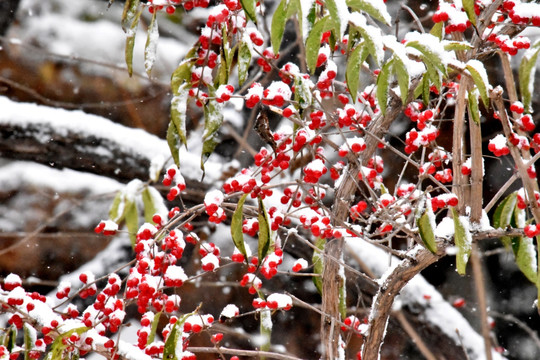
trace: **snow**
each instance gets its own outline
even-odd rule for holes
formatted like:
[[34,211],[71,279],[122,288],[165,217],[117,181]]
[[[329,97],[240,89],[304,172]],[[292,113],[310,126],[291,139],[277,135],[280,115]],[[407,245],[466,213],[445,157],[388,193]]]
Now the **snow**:
[[267,298],[267,302],[276,302],[278,308],[287,308],[293,305],[292,299],[289,295],[277,293],[271,293]]
[[237,306],[233,304],[227,304],[223,309],[220,315],[220,317],[232,318],[238,315],[239,314],[239,310]]
[[[401,302],[402,306],[421,307],[424,311],[424,319],[433,326],[438,328],[457,344],[463,343],[470,359],[485,359],[483,340],[480,334],[475,331],[461,313],[449,304],[436,289],[424,279],[421,275],[417,275],[408,282],[396,299]],[[383,279],[399,264],[398,258],[392,257],[389,265],[387,252],[375,246],[360,238],[350,237],[346,239],[347,248],[361,258],[376,276]],[[501,355],[493,351],[493,359],[505,359]],[[409,254],[423,248],[421,245],[417,245]],[[430,300],[426,299],[423,295],[430,295]],[[445,218],[451,220],[453,230],[453,219]],[[459,329],[459,336],[455,331]]]
[[302,17],[302,30],[303,42],[305,43],[307,37],[311,30],[310,23],[308,20],[309,13],[315,2],[315,0],[300,0],[301,9]]

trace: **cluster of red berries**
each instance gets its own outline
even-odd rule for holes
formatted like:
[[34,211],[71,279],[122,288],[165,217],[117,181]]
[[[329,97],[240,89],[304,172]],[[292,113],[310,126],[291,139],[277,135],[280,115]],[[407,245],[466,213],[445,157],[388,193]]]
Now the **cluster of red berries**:
[[507,155],[511,152],[510,151],[507,145],[506,139],[503,134],[498,134],[496,137],[490,140],[488,146],[488,150],[492,152],[495,156],[499,157],[502,156]]
[[264,72],[270,72],[272,69],[271,63],[279,58],[279,54],[275,55],[272,49],[273,48],[268,47],[262,52],[263,57],[257,59],[257,64],[261,67]]
[[431,199],[431,204],[433,212],[434,211],[450,206],[454,207],[458,205],[458,199],[456,195],[451,193],[449,194],[442,194],[435,197]]

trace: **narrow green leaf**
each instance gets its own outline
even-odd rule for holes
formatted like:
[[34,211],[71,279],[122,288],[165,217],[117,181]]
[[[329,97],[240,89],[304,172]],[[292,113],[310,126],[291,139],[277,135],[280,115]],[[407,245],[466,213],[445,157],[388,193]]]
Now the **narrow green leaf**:
[[315,285],[320,295],[322,295],[322,275],[324,268],[324,257],[323,257],[325,245],[326,245],[326,240],[322,238],[318,238],[315,243],[316,248],[321,251],[314,251],[312,256],[313,270],[315,274],[319,275],[312,278]]
[[[336,41],[341,41],[341,20],[338,7],[337,1],[343,2],[342,6],[347,6],[344,4],[345,0],[325,0],[325,4],[330,16],[331,29],[333,29],[336,36]],[[335,48],[332,45],[331,48]]]
[[359,83],[359,77],[361,68],[363,63],[367,57],[368,54],[366,46],[362,43],[357,45],[354,49],[350,54],[347,62],[346,73],[345,75],[348,89],[354,102],[356,102]]
[[460,275],[464,275],[466,272],[466,268],[471,251],[472,245],[472,238],[467,225],[466,226],[460,217],[458,212],[452,207],[451,209],[452,211],[455,229],[454,238],[455,244],[457,248],[456,261],[456,266],[457,270]]
[[359,31],[361,35],[364,40],[365,45],[369,54],[371,54],[377,65],[377,66],[381,66],[384,59],[384,44],[380,40],[380,38],[372,36],[376,33],[382,34],[380,29],[376,27],[367,24],[363,27],[357,26],[351,26]]
[[[431,63],[425,61],[426,71],[427,74],[424,74],[424,76],[428,76],[428,78],[431,82],[436,88],[439,92],[441,91],[442,83],[441,77],[439,72],[437,70]],[[428,83],[428,87],[429,89],[429,85]]]
[[174,161],[177,166],[180,166],[179,158],[180,142],[180,137],[177,129],[173,122],[173,121],[169,122],[166,138],[171,154],[172,157]]
[[391,18],[386,8],[385,4],[377,0],[373,1],[367,0],[347,0],[347,5],[353,9],[363,11],[370,15],[372,17],[382,22],[387,25],[390,25]]
[[417,219],[417,225],[419,229],[419,234],[423,243],[428,250],[435,254],[437,251],[437,247],[435,237],[435,223],[434,218],[435,216],[431,208],[428,203],[428,206],[420,218]]
[[178,95],[182,87],[186,82],[190,82],[191,80],[192,69],[194,60],[191,57],[186,60],[182,61],[172,74],[171,79],[171,88],[174,95]]
[[389,61],[385,64],[384,64],[379,73],[377,79],[377,87],[376,91],[377,99],[383,115],[386,113],[387,103],[388,103],[390,80],[390,71],[393,61]]
[[480,93],[480,96],[485,107],[488,108],[489,106],[489,99],[488,90],[490,87],[488,80],[486,71],[483,64],[477,60],[470,60],[466,65],[466,70],[470,73],[473,80]]
[[258,249],[258,258],[261,263],[271,248],[271,235],[270,226],[267,213],[262,200],[259,196],[258,201],[259,211],[258,220],[259,226]]
[[443,46],[445,50],[450,51],[466,51],[474,48],[473,46],[466,42],[458,41],[445,41]]
[[123,193],[122,191],[118,191],[114,198],[113,202],[109,211],[109,218],[113,221],[117,223],[121,221],[122,221],[124,215],[125,209],[125,202],[124,198]]
[[159,35],[157,19],[157,15],[158,11],[155,11],[152,16],[151,21],[148,28],[148,32],[147,39],[144,52],[144,60],[145,70],[149,77],[152,71],[156,58],[157,46]]
[[465,11],[470,22],[475,26],[476,26],[476,14],[474,8],[475,4],[475,0],[462,0],[462,5]]
[[[417,40],[413,40],[406,43],[405,46],[412,47],[416,49],[422,53],[422,57],[425,62],[429,62],[431,64],[439,71],[445,76],[447,72],[444,60],[442,57],[442,55],[427,44],[427,41],[423,42]],[[437,38],[428,34],[421,34],[425,37],[429,37],[433,39]]]
[[125,216],[126,226],[133,246],[135,246],[136,240],[136,235],[138,231],[139,227],[139,222],[137,206],[135,201],[126,200],[126,207]]
[[182,341],[183,326],[186,320],[192,315],[196,313],[196,310],[193,313],[186,314],[179,318],[175,324],[174,324],[168,337],[164,344],[163,359],[172,360],[179,360],[176,353],[177,345],[178,341]]
[[398,81],[398,85],[400,89],[400,94],[402,102],[405,105],[407,102],[409,90],[410,82],[410,78],[407,67],[403,60],[399,56],[395,55],[392,57],[393,61],[393,67],[396,77]]
[[17,333],[18,333],[16,326],[13,325],[8,328],[7,334],[7,338],[5,340],[5,345],[7,349],[11,352],[16,346]]
[[65,358],[62,355],[62,354],[68,345],[64,344],[65,339],[68,339],[72,334],[76,333],[80,335],[88,331],[91,328],[85,327],[78,327],[80,328],[75,328],[68,331],[62,334],[56,338],[52,344],[49,352],[47,356],[47,359],[57,360]]
[[535,75],[536,69],[536,64],[540,50],[540,41],[538,41],[526,52],[522,58],[519,68],[519,83],[521,98],[521,100],[524,106],[525,113],[531,113],[532,111],[531,105],[532,99],[532,94],[534,90]]
[[[141,8],[137,13],[130,26],[127,32],[125,50],[125,59],[128,71],[129,76],[131,77],[133,73],[133,51],[135,43],[135,39],[139,20],[143,9]],[[126,4],[127,6],[127,1]]]
[[248,257],[245,247],[244,238],[242,229],[243,223],[243,206],[248,194],[244,194],[238,202],[237,207],[233,214],[231,221],[231,234],[233,242],[237,248],[247,261]]
[[24,323],[23,329],[24,347],[24,358],[25,360],[29,360],[30,359],[29,355],[30,351],[34,348],[35,345],[33,340],[32,342],[32,330],[33,332],[37,331],[28,324],[29,323]]
[[151,193],[150,186],[146,186],[143,190],[142,193],[142,197],[144,208],[144,214],[145,222],[152,223],[150,224],[155,224],[152,219],[154,215],[155,215],[157,211],[157,207],[154,203],[154,198]]
[[345,319],[347,317],[347,313],[346,292],[346,279],[342,277],[342,282],[339,291],[339,308],[340,314],[342,319]]
[[250,46],[244,42],[242,42],[239,48],[238,55],[238,72],[239,84],[240,86],[246,81],[249,67],[251,60],[252,56]]
[[304,78],[300,76],[295,76],[295,86],[294,99],[298,104],[301,109],[305,109],[313,104],[313,99],[312,92],[308,83]]
[[[493,227],[497,229],[497,228],[504,229],[511,225],[513,218],[514,211],[516,207],[517,197],[517,193],[513,192],[500,202],[495,211],[493,217]],[[501,240],[505,246],[509,247],[511,244],[511,237],[506,236],[501,238]]]
[[147,345],[149,345],[154,341],[159,322],[162,312],[160,311],[155,314],[153,319],[150,333],[148,334]]
[[480,113],[478,99],[478,93],[475,91],[469,91],[468,94],[468,109],[469,115],[473,120],[476,125],[480,125]]
[[534,243],[532,238],[519,236],[517,244],[517,251],[515,251],[516,264],[529,281],[536,284],[537,278],[537,264],[536,251]]
[[272,18],[271,29],[271,41],[274,53],[278,55],[281,44],[287,20],[287,11],[286,13],[287,5],[287,0],[281,0],[281,1],[276,9]]
[[121,25],[125,32],[127,28],[131,29],[134,21],[138,22],[138,18],[141,14],[137,15],[140,2],[140,0],[126,0],[124,7],[122,16]]
[[252,20],[255,23],[257,23],[256,14],[256,1],[254,0],[240,0],[242,7],[248,18]]
[[440,40],[442,39],[442,32],[444,25],[443,21],[438,23],[435,23],[430,32],[430,34],[436,37]]
[[189,83],[184,83],[174,92],[176,93],[171,99],[171,107],[170,111],[171,121],[175,128],[181,144],[187,146],[186,124],[187,116],[187,103],[189,99]]
[[[421,87],[422,91],[422,95],[423,101],[426,106],[429,104],[430,98],[430,85],[429,78],[428,74],[424,74],[422,80]],[[415,93],[415,98],[417,97]]]
[[307,65],[312,74],[314,73],[316,66],[319,51],[321,43],[322,34],[325,30],[330,17],[326,16],[315,23],[306,40],[306,59]]
[[[271,346],[271,339],[272,327],[271,311],[268,309],[264,309],[260,311],[260,330],[262,341],[260,348],[261,351],[269,351]],[[262,357],[260,358],[265,360]]]
[[217,138],[217,132],[221,126],[223,121],[223,114],[222,110],[223,106],[214,100],[209,100],[205,106],[204,106],[205,124],[203,136],[202,135],[203,147],[201,157],[201,169],[205,170],[204,169],[204,163],[213,152],[218,143]]

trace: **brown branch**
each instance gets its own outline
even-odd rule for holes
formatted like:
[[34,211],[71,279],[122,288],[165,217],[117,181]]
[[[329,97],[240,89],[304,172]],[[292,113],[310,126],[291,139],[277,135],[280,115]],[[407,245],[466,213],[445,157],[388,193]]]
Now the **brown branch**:
[[300,358],[288,355],[265,351],[249,350],[234,349],[223,347],[188,347],[187,350],[194,353],[201,353],[226,354],[244,356],[248,356],[258,358],[263,358],[263,357],[276,359],[287,360],[301,360]]

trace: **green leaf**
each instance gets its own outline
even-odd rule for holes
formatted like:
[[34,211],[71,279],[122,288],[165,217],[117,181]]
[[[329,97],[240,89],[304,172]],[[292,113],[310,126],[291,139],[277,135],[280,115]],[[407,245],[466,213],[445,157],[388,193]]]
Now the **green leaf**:
[[[143,189],[142,193],[142,197],[144,208],[144,214],[145,222],[152,223],[150,224],[155,224],[152,219],[154,215],[155,215],[157,211],[157,207],[154,203],[155,199],[153,195],[151,193],[151,186],[147,186]],[[159,192],[153,188],[152,189],[157,192],[157,195],[159,195]]]
[[155,314],[153,319],[150,333],[148,334],[147,345],[149,345],[153,342],[154,342],[155,337],[159,323],[159,322],[162,312],[160,311]]
[[[519,83],[521,98],[521,100],[524,106],[525,113],[531,113],[532,111],[531,104],[532,94],[534,90],[535,75],[536,69],[536,64],[538,56],[540,52],[540,41],[538,41],[526,52],[522,58],[519,68]],[[535,50],[533,49],[538,48]]]
[[381,30],[378,28],[367,24],[364,26],[351,26],[359,31],[364,41],[368,51],[372,56],[378,66],[380,66],[383,60],[384,56],[384,46],[380,39],[373,36],[376,32],[380,34]]
[[251,50],[248,44],[243,41],[240,45],[238,53],[238,72],[239,84],[240,86],[246,81],[249,67],[252,57]]
[[438,23],[435,23],[430,32],[430,34],[436,37],[440,40],[442,39],[442,32],[444,25],[443,21]]
[[186,320],[192,315],[196,313],[196,311],[192,312],[193,313],[186,314],[179,318],[173,326],[169,335],[164,345],[163,359],[174,360],[179,360],[176,353],[177,345],[178,341],[182,341],[183,326]]
[[303,77],[299,76],[295,76],[295,85],[294,99],[298,104],[301,109],[305,109],[312,105],[313,101],[312,92],[308,83]]
[[467,42],[459,41],[444,41],[444,49],[448,51],[465,51],[475,48]]
[[475,26],[476,26],[476,14],[474,9],[475,1],[473,0],[462,0],[462,5],[465,11],[470,22]]
[[62,355],[64,351],[68,346],[68,342],[64,343],[64,339],[68,339],[72,334],[76,333],[80,335],[88,331],[91,328],[85,327],[78,327],[80,328],[75,328],[63,333],[55,339],[51,346],[50,350],[47,356],[47,359],[55,360],[64,359]]
[[[345,0],[326,0],[325,5],[330,15],[330,19],[331,27],[334,31],[334,33],[337,37],[336,41],[341,41],[341,20],[338,7],[337,1],[343,2],[340,7],[346,6]],[[330,47],[333,48],[335,47]]]
[[363,42],[362,44],[357,45],[351,53],[347,62],[346,75],[345,73],[348,90],[354,102],[356,102],[359,83],[359,76],[362,65],[366,58],[368,54],[366,46],[365,47]]
[[430,251],[435,254],[437,252],[437,248],[435,236],[435,222],[434,220],[435,216],[431,207],[428,199],[428,205],[422,216],[417,219],[417,225],[419,229],[419,234],[426,248]]
[[258,249],[258,257],[260,264],[271,249],[271,235],[270,226],[267,213],[262,200],[259,196],[258,201],[259,211],[258,220],[259,226]]
[[119,223],[123,218],[125,211],[125,202],[124,198],[123,193],[122,191],[118,191],[114,198],[113,202],[109,211],[109,218],[113,221],[117,223]]
[[178,95],[185,83],[189,83],[191,80],[192,69],[194,60],[192,58],[188,58],[180,63],[173,73],[171,77],[171,88],[174,95]]
[[157,44],[159,36],[158,26],[157,19],[157,15],[158,11],[154,11],[148,28],[147,39],[144,52],[144,62],[145,70],[149,77],[152,70],[155,62],[157,50]]
[[537,278],[537,271],[536,273],[537,266],[536,249],[532,238],[519,236],[517,243],[517,250],[514,250],[514,254],[516,259],[516,263],[521,271],[526,276],[529,281],[536,284]]
[[378,75],[377,80],[377,87],[376,91],[377,99],[383,115],[387,112],[386,111],[388,100],[390,81],[390,69],[394,61],[388,61],[381,69]]
[[284,32],[287,20],[287,11],[286,13],[287,5],[287,0],[281,0],[281,1],[276,9],[272,18],[271,29],[271,41],[274,53],[278,55]]
[[204,107],[205,123],[204,132],[202,138],[203,143],[203,147],[201,157],[201,168],[204,172],[204,163],[213,152],[218,143],[217,136],[217,132],[221,126],[223,121],[223,114],[222,110],[223,106],[214,100],[209,100]]
[[254,0],[240,0],[242,7],[248,18],[252,20],[255,23],[257,23],[256,14],[256,1]]
[[[427,74],[423,75],[428,77],[428,78],[433,84],[439,92],[441,91],[442,83],[440,74],[431,63],[427,62],[425,64],[426,66],[426,70]],[[429,83],[428,85],[428,90],[429,88]]]
[[[268,309],[264,309],[259,312],[260,318],[260,329],[262,341],[260,348],[261,351],[269,351],[271,347],[271,340],[272,326],[271,311]],[[263,356],[260,358],[264,360]]]
[[126,207],[125,216],[126,226],[133,246],[135,246],[136,240],[136,235],[138,231],[139,227],[139,220],[138,215],[137,206],[135,201],[127,200],[126,203]]
[[513,192],[500,202],[495,211],[493,217],[493,227],[495,228],[505,229],[510,225],[516,204],[517,200],[517,192]]
[[[423,75],[421,86],[420,84],[422,91],[422,95],[423,101],[426,106],[429,104],[430,98],[430,87],[429,76],[426,74]],[[416,95],[415,98],[417,97]]]
[[468,94],[468,105],[469,115],[473,120],[476,125],[480,125],[480,113],[478,99],[478,93],[475,91],[469,91]]
[[[135,18],[132,21],[127,32],[126,42],[125,49],[125,59],[128,71],[129,76],[131,77],[133,73],[133,51],[135,43],[135,38],[139,20],[143,10],[142,7],[136,14]],[[138,1],[136,1],[137,5],[138,7]],[[128,3],[126,1],[126,6]]]
[[24,323],[23,330],[24,336],[24,356],[25,360],[30,360],[29,353],[35,346],[33,339],[32,341],[32,332],[33,332],[37,331],[27,323]]
[[177,89],[176,94],[172,96],[170,114],[171,118],[171,122],[174,126],[179,139],[181,144],[187,146],[186,124],[187,116],[187,103],[189,99],[189,83],[185,83]]
[[[425,63],[429,63],[428,62],[444,75],[446,76],[446,72],[447,72],[444,60],[439,52],[435,51],[432,47],[428,45],[429,41],[421,42],[417,40],[413,40],[406,43],[405,46],[412,47],[416,49],[422,53],[422,57]],[[421,34],[425,37],[430,37],[435,40],[437,38],[428,34]]]
[[121,23],[122,29],[125,31],[132,28],[134,22],[138,22],[140,15],[138,10],[140,2],[140,0],[126,0],[123,11]]
[[315,243],[315,247],[321,251],[314,250],[312,257],[313,269],[315,274],[319,275],[312,278],[314,284],[321,295],[323,291],[322,286],[322,275],[324,268],[324,257],[323,257],[325,245],[326,245],[326,240],[322,238],[318,238]]
[[464,275],[466,272],[466,268],[468,260],[470,256],[472,245],[472,238],[467,226],[465,225],[460,217],[458,212],[452,206],[451,210],[452,210],[454,224],[455,228],[454,237],[455,244],[457,248],[456,261],[456,267],[459,275]]
[[341,285],[339,291],[339,309],[342,319],[344,319],[347,317],[347,313],[346,292],[346,280],[343,276]]
[[169,122],[166,138],[171,154],[172,157],[174,161],[177,166],[180,166],[179,158],[180,142],[180,136],[176,127],[173,122],[173,121]]
[[480,61],[476,60],[471,60],[467,62],[466,67],[467,71],[470,73],[473,80],[480,93],[480,96],[485,107],[488,108],[489,106],[489,99],[488,90],[490,87],[488,80],[486,71],[483,65]]
[[322,34],[325,30],[330,17],[326,16],[315,23],[306,40],[306,59],[307,65],[311,72],[314,73],[316,66],[319,51],[321,43]]
[[248,257],[245,247],[244,238],[242,229],[243,223],[243,206],[248,194],[244,194],[238,202],[237,207],[233,214],[231,221],[231,234],[233,242],[237,248],[247,261]]
[[410,78],[407,67],[403,59],[402,59],[394,53],[393,60],[393,68],[397,78],[400,91],[401,100],[404,105],[407,103],[408,96],[410,83]]
[[370,15],[372,17],[382,22],[387,25],[390,25],[391,18],[389,14],[386,9],[386,7],[383,3],[376,0],[375,1],[363,0],[347,0],[347,5],[353,9],[363,11]]

